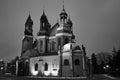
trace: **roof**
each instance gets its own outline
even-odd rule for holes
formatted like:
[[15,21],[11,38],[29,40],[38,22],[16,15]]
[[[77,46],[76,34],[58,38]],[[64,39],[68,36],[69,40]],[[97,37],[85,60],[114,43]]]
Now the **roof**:
[[21,57],[22,58],[27,58],[39,56],[49,56],[58,55],[58,53],[56,52],[50,52],[44,53],[40,53],[35,49],[30,49],[32,50],[28,50],[24,53],[23,54]]
[[58,55],[58,53],[56,52],[48,52],[46,53],[39,53],[39,55],[37,55],[31,56],[31,57],[44,56],[51,56]]
[[74,42],[72,43],[68,43],[64,45],[62,51],[63,49],[63,53],[64,52],[72,50],[73,51],[80,50],[82,49],[78,46],[80,45],[78,45]]
[[36,51],[38,50],[33,49],[29,49],[31,50],[28,50],[24,53],[23,54],[21,57],[22,58],[28,58],[32,56],[38,56],[40,54]]
[[25,23],[26,26],[28,23],[32,23],[33,25],[33,22],[31,18],[30,13]]
[[55,36],[57,32],[57,28],[59,27],[59,23],[56,23],[50,30],[50,36]]

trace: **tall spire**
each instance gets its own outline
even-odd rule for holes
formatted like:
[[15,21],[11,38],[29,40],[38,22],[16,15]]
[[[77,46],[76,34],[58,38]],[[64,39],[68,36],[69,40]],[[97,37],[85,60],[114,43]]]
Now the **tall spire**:
[[25,25],[32,24],[33,24],[33,22],[31,18],[30,12],[29,10],[29,15],[26,21]]
[[45,5],[43,5],[43,15],[45,15]]
[[65,12],[64,5],[64,0],[62,1],[63,3],[63,9]]
[[45,17],[45,12],[43,8],[43,14]]
[[43,9],[43,13],[40,19],[42,21],[48,20],[47,19],[45,12],[45,9]]
[[25,29],[24,34],[27,35],[33,35],[32,32],[33,32],[32,28],[33,24],[33,22],[31,18],[30,12],[29,11],[29,15],[25,23]]
[[65,13],[66,13],[64,5],[64,0],[62,2],[62,12]]
[[40,29],[38,33],[38,36],[43,35],[48,35],[48,31],[50,28],[50,24],[45,13],[45,6],[43,6],[43,13],[41,17],[40,18]]
[[67,14],[64,8],[64,0],[63,2],[62,8],[63,6],[63,8],[60,14],[60,21],[62,24],[66,23],[67,18]]

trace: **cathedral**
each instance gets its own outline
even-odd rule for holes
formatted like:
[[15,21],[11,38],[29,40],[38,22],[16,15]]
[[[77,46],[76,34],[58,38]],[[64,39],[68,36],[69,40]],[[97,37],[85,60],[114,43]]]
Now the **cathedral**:
[[86,56],[86,53],[85,48],[83,45],[79,46],[75,41],[75,36],[73,32],[73,25],[72,21],[68,15],[63,4],[63,7],[60,14],[59,15],[60,19],[57,23],[52,26],[50,24],[48,20],[44,10],[43,9],[43,13],[40,18],[40,27],[36,37],[34,40],[33,31],[33,21],[30,14],[29,15],[25,23],[25,26],[24,37],[22,41],[22,49],[20,59],[18,63],[18,70],[17,74],[20,75],[40,76],[51,76],[70,77],[75,77],[86,76],[89,74],[88,59]]

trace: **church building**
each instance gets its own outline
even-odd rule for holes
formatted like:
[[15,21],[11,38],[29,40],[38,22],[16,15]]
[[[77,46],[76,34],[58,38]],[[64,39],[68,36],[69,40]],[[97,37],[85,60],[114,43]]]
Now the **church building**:
[[63,4],[63,9],[62,9],[60,14],[59,15],[60,19],[57,23],[52,26],[50,24],[48,20],[44,10],[42,15],[40,18],[40,27],[36,37],[34,40],[33,31],[33,21],[30,14],[29,15],[25,23],[25,26],[24,37],[22,41],[22,45],[21,58],[18,63],[18,75],[22,75],[41,76],[53,76],[70,77],[74,77],[87,76],[89,72],[88,62],[88,58],[86,57],[86,53],[85,48],[83,45],[79,46],[75,41],[75,37],[73,31],[73,25],[72,21],[68,15],[65,9]]

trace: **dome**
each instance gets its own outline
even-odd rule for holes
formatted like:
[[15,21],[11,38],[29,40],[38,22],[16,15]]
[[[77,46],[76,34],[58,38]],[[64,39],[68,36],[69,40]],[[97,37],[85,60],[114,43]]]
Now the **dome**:
[[79,47],[80,46],[75,43],[68,43],[64,45],[62,50],[63,52],[70,51],[72,48],[72,51],[81,51],[81,48]]

